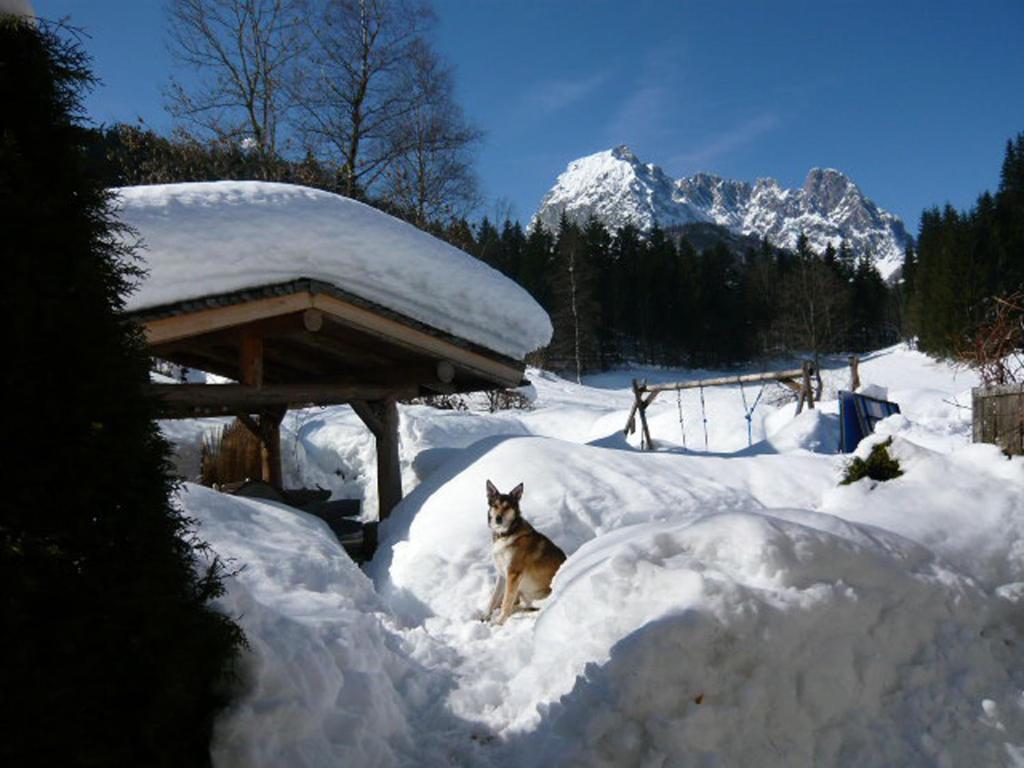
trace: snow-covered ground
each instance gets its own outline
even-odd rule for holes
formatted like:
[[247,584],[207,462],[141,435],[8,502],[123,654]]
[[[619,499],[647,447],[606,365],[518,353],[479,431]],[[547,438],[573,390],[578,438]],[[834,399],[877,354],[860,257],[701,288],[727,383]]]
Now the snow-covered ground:
[[[898,346],[865,357],[860,376],[903,406],[858,451],[889,435],[906,474],[894,481],[837,486],[846,458],[834,454],[838,431],[834,394],[847,383],[843,367],[827,372],[822,407],[797,416],[777,386],[766,389],[752,418],[750,447],[742,397],[753,403],[760,387],[706,389],[707,452],[698,393],[661,396],[649,411],[657,452],[641,452],[620,434],[630,404],[629,379],[699,378],[716,371],[613,371],[576,384],[533,370],[533,408],[494,414],[402,407],[401,445],[406,498],[381,528],[381,548],[364,573],[349,561],[320,521],[272,504],[229,497],[189,484],[179,500],[216,552],[240,569],[229,580],[222,608],[239,618],[250,639],[245,692],[217,727],[215,757],[218,765],[746,766],[1024,765],[1024,679],[1019,642],[1024,575],[1024,462],[970,442],[970,376]],[[483,487],[489,478],[503,490],[524,481],[523,513],[569,555],[542,610],[493,628],[474,619],[493,585]],[[284,426],[288,483],[322,486],[375,503],[372,442],[353,413],[341,406],[291,414]],[[183,467],[207,423],[180,422],[171,434],[183,452]]]

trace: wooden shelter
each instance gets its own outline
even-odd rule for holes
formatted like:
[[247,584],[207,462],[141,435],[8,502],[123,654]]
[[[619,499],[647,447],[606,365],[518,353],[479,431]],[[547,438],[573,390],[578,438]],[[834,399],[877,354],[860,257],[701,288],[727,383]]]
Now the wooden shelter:
[[261,440],[263,481],[281,487],[280,425],[287,409],[349,403],[376,439],[380,520],[385,518],[402,497],[398,445],[398,400],[436,393],[453,393],[519,386],[525,364],[436,329],[317,280],[299,279],[138,310],[129,315],[143,327],[152,355],[181,365],[218,374],[238,383],[225,384],[151,384],[160,399],[165,419],[234,415]]

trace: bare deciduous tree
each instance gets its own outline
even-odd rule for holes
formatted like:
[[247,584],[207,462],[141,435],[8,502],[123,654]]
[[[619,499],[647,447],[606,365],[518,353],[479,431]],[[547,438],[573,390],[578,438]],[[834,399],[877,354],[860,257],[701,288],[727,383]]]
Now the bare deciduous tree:
[[960,362],[977,371],[985,386],[1012,384],[1024,381],[1024,291],[1017,291],[1008,295],[992,297],[986,317],[973,332],[957,342],[955,355]]
[[298,0],[170,0],[168,5],[170,50],[176,62],[193,70],[198,79],[188,87],[172,79],[168,95],[168,107],[173,115],[217,140],[251,144],[263,159],[273,159],[279,152],[282,126],[292,105],[290,91],[287,86],[292,65],[303,56],[305,50],[301,9]]
[[299,139],[309,161],[330,172],[341,192],[358,198],[371,191],[412,212],[418,223],[464,213],[478,202],[471,150],[482,134],[467,122],[455,100],[451,69],[434,53],[426,37],[435,19],[428,0],[169,0],[171,48],[178,63],[195,70],[196,84],[172,82],[168,100],[172,113],[217,142],[236,146],[250,139],[261,160],[264,178],[273,178],[282,156],[292,160],[300,146],[282,146],[282,137]]
[[790,347],[810,351],[814,356],[816,367],[823,352],[833,347],[846,331],[845,319],[848,314],[845,295],[837,277],[817,255],[811,252],[805,237],[801,236],[798,244],[796,262],[792,272],[787,278],[784,291],[788,297],[789,309],[783,320]]
[[410,109],[397,125],[390,139],[395,157],[388,171],[385,183],[385,194],[392,201],[413,213],[417,224],[423,225],[429,220],[463,215],[479,203],[476,177],[472,168],[471,148],[482,136],[481,132],[467,122],[453,95],[454,89],[451,72],[428,47],[420,45],[412,53],[406,90],[411,100]]
[[340,168],[342,188],[348,195],[359,195],[377,181],[406,149],[395,137],[414,108],[415,98],[408,88],[409,69],[423,44],[422,38],[435,19],[432,10],[423,0],[328,0],[324,2],[307,2],[311,47],[309,65],[302,70],[295,92],[300,108],[300,129],[305,141],[317,155]]

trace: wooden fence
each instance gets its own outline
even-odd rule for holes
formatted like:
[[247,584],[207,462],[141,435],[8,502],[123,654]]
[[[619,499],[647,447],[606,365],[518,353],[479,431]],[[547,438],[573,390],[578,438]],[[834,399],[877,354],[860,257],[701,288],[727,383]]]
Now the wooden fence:
[[973,429],[973,442],[996,443],[1011,455],[1024,455],[1024,384],[1011,384],[986,387],[976,387],[972,391]]

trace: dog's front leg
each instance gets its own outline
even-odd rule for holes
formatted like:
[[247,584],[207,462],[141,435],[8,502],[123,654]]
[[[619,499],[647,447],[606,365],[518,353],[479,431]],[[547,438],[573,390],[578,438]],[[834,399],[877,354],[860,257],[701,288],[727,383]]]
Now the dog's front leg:
[[503,574],[499,573],[497,579],[494,591],[490,600],[488,607],[481,617],[481,621],[486,621],[490,619],[496,609],[500,605],[505,587],[505,578]]
[[520,583],[523,575],[521,571],[517,572],[510,571],[507,576],[507,582],[502,603],[500,615],[496,623],[499,625],[503,624],[515,610],[515,606],[519,591]]

